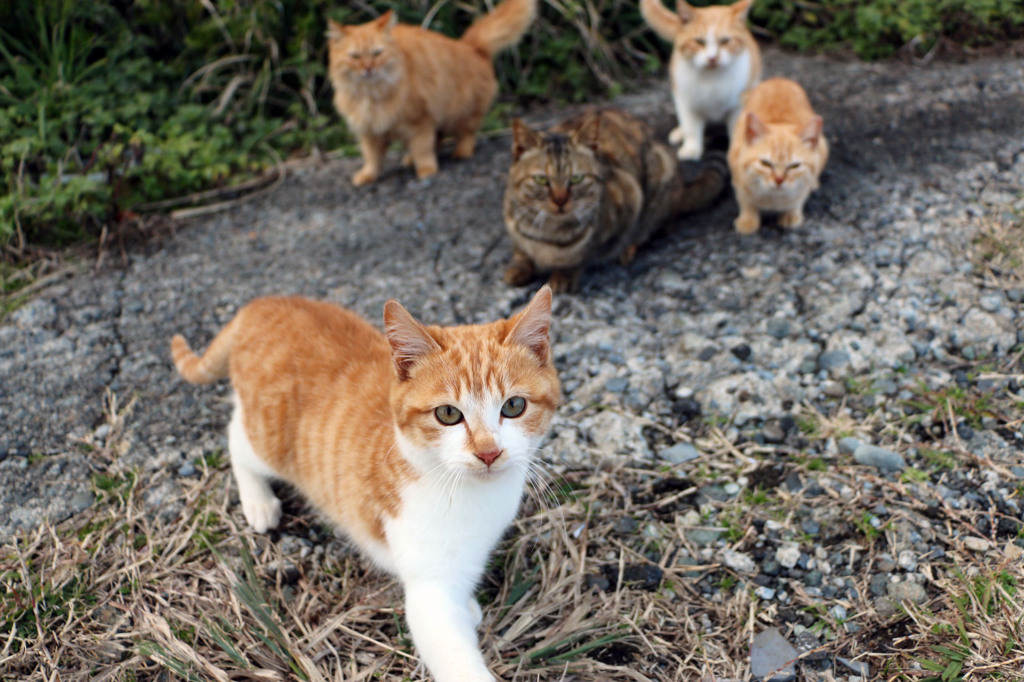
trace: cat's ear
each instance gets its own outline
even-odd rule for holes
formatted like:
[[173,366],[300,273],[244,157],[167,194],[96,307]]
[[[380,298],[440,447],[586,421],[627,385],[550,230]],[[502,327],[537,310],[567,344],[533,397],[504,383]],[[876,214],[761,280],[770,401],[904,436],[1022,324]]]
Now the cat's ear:
[[506,342],[522,345],[530,349],[543,365],[548,362],[550,351],[550,330],[552,299],[552,291],[548,285],[544,285],[535,295],[525,309],[510,319],[511,328],[506,337]]
[[676,12],[683,23],[687,23],[693,20],[695,16],[695,8],[687,3],[685,0],[677,0]]
[[744,131],[745,139],[748,144],[754,142],[760,137],[768,132],[767,128],[760,118],[753,112],[749,112],[746,117],[744,127]]
[[819,115],[815,115],[812,120],[805,125],[800,134],[801,140],[813,149],[817,147],[823,130],[823,118]]
[[373,22],[376,28],[382,31],[389,31],[397,22],[397,18],[393,10],[389,9]]
[[348,32],[350,28],[333,19],[328,18],[328,29],[326,35],[331,40],[342,40]]
[[398,378],[402,381],[408,379],[412,366],[418,361],[430,353],[440,350],[440,346],[423,325],[414,319],[410,313],[396,300],[388,300],[384,307],[384,320],[385,334],[391,348],[393,361]]
[[750,9],[752,5],[753,0],[740,0],[730,5],[730,9],[734,17],[737,21],[746,21]]
[[601,128],[600,121],[600,111],[598,111],[586,116],[586,117],[571,137],[571,141],[574,145],[585,146],[597,151]]
[[528,126],[520,119],[517,118],[512,120],[513,144],[512,151],[513,161],[517,161],[522,155],[527,150],[538,147],[542,144],[543,139],[540,133],[532,129]]

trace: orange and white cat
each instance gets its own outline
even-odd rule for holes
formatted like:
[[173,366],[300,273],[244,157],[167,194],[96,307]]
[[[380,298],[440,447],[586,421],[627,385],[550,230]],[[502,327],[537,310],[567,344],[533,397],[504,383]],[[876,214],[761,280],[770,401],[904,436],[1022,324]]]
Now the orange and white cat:
[[740,0],[730,5],[695,8],[683,0],[678,0],[676,13],[671,12],[658,0],[640,0],[640,10],[647,24],[662,38],[674,44],[670,63],[670,84],[679,125],[670,132],[669,142],[682,145],[677,153],[680,159],[693,160],[702,157],[704,146],[704,131],[707,123],[724,123],[731,132],[740,106],[740,94],[759,81],[762,69],[760,51],[756,40],[746,25],[747,16],[753,0]]
[[760,229],[760,212],[778,212],[778,223],[784,227],[797,227],[804,221],[803,207],[810,194],[819,187],[819,178],[828,158],[829,148],[823,133],[823,118],[814,112],[803,88],[794,81],[782,78],[772,78],[758,85],[745,95],[743,108],[733,132],[727,159],[740,212],[734,224],[737,231],[748,235]]
[[409,627],[422,660],[438,682],[489,682],[493,679],[480,652],[475,629],[483,616],[473,594],[489,554],[516,513],[535,455],[559,400],[559,384],[550,351],[551,290],[544,286],[521,313],[489,324],[451,327],[423,326],[393,299],[384,306],[384,335],[351,311],[302,298],[260,298],[248,304],[220,332],[200,359],[179,334],[172,340],[172,354],[179,373],[191,383],[208,383],[229,375],[234,391],[234,411],[228,430],[230,456],[245,518],[260,533],[278,525],[282,506],[269,485],[273,477],[289,481],[343,530],[377,565],[401,578]]
[[334,104],[358,138],[365,165],[352,178],[357,187],[377,179],[385,152],[392,141],[402,142],[408,150],[407,158],[421,179],[437,173],[436,145],[441,136],[455,136],[454,158],[472,157],[479,128],[498,88],[492,61],[495,53],[518,42],[536,14],[537,0],[506,0],[493,11],[473,23],[458,41],[417,26],[398,24],[391,9],[377,19],[362,25],[344,25],[329,19],[329,76],[334,89]]

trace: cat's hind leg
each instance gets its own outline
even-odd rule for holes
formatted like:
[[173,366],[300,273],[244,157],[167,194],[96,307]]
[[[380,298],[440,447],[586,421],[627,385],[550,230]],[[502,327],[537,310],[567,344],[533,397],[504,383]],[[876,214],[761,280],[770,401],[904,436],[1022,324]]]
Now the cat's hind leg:
[[428,122],[417,129],[407,143],[409,152],[415,168],[417,177],[421,179],[434,175],[438,169],[436,153],[437,132],[433,125]]
[[241,405],[236,395],[234,400],[235,407],[228,430],[228,441],[233,473],[238,484],[239,494],[244,516],[250,525],[259,533],[264,533],[278,525],[281,517],[281,503],[270,487],[270,481],[274,473],[257,455],[244,429]]

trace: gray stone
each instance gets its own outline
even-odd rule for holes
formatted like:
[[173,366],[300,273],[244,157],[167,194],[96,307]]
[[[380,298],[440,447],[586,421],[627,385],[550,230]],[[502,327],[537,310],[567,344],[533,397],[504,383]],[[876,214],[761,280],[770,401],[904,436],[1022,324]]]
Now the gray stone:
[[906,468],[906,463],[902,456],[895,452],[881,447],[867,444],[861,444],[854,451],[853,456],[856,461],[861,464],[874,467],[885,470],[893,470],[900,471]]
[[721,552],[721,559],[724,564],[731,569],[741,573],[753,573],[757,567],[752,558],[747,554],[730,549],[726,549]]
[[660,458],[674,465],[676,465],[691,461],[700,457],[700,451],[690,443],[680,442],[662,450],[658,454]]
[[870,581],[870,590],[874,596],[879,597],[884,596],[887,592],[889,581],[888,577],[883,574],[874,574]]
[[694,528],[683,531],[687,538],[695,544],[700,546],[713,544],[716,541],[723,535],[723,531],[701,528]]
[[72,512],[77,514],[87,509],[94,503],[95,496],[92,490],[83,490],[76,493],[70,498],[69,503]]
[[766,442],[771,443],[780,443],[784,441],[786,437],[786,434],[777,422],[769,422],[762,430],[762,434]]
[[776,551],[775,558],[781,566],[788,568],[792,568],[796,566],[800,558],[801,554],[800,547],[796,543],[788,542],[780,546]]
[[792,326],[789,320],[778,317],[773,317],[768,320],[766,327],[769,335],[779,339],[786,338],[789,334]]
[[851,356],[847,351],[841,350],[825,351],[817,358],[817,368],[831,373],[846,367],[851,364]]
[[915,604],[919,604],[924,603],[927,599],[927,594],[923,586],[914,582],[900,581],[902,582],[889,582],[887,589],[888,598],[896,602],[911,602]]
[[178,476],[183,477],[190,477],[196,475],[197,471],[195,467],[192,462],[186,462],[180,466],[177,472]]
[[842,657],[837,657],[837,660],[842,664],[851,670],[866,678],[870,676],[870,667],[868,663],[863,661],[855,661]]
[[625,377],[613,377],[607,381],[605,385],[606,390],[613,393],[623,393],[629,385],[629,379]]
[[838,442],[839,453],[851,455],[863,444],[859,439],[852,437],[843,437]]
[[982,295],[979,299],[978,304],[984,310],[988,312],[995,312],[999,310],[1003,307],[1003,298],[1001,294],[996,293]]
[[796,673],[795,668],[795,660],[799,654],[796,650],[775,627],[764,630],[756,634],[751,644],[750,651],[750,661],[751,675],[759,678],[774,674],[770,679],[776,682],[793,679]]

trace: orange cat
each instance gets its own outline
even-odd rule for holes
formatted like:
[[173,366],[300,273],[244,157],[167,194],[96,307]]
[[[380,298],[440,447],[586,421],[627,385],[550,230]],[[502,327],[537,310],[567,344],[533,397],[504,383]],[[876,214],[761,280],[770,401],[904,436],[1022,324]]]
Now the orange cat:
[[793,81],[782,78],[773,78],[758,85],[745,95],[743,109],[732,135],[728,157],[732,180],[740,212],[734,223],[736,230],[745,234],[756,232],[760,226],[760,211],[780,212],[779,224],[784,227],[797,227],[803,223],[803,206],[809,196],[819,185],[819,178],[828,158],[828,143],[823,134],[823,118],[815,113],[802,87]]
[[473,155],[476,133],[498,89],[492,62],[495,53],[518,42],[536,14],[536,0],[506,0],[493,11],[472,24],[459,41],[413,25],[397,24],[391,9],[375,20],[361,25],[344,25],[329,19],[329,75],[335,91],[334,104],[358,139],[365,165],[352,178],[357,187],[377,179],[385,152],[392,141],[401,141],[408,150],[407,158],[414,166],[419,179],[437,172],[436,144],[440,136],[455,136],[454,158],[467,158]]
[[756,40],[745,24],[752,0],[740,0],[730,5],[695,8],[683,0],[678,0],[676,13],[671,12],[658,0],[640,0],[640,10],[647,24],[664,39],[674,44],[670,64],[670,83],[679,124],[669,135],[669,142],[681,145],[677,156],[682,159],[698,159],[703,155],[704,130],[707,123],[725,123],[731,132],[740,107],[740,94],[761,79],[761,56]]
[[479,651],[475,630],[482,616],[473,594],[489,554],[516,513],[535,455],[559,401],[559,385],[550,350],[551,291],[545,286],[520,314],[490,324],[441,328],[421,325],[395,300],[384,307],[384,335],[353,313],[329,304],[298,298],[261,298],[243,307],[215,338],[200,359],[179,334],[171,341],[174,361],[183,378],[194,383],[208,383],[230,375],[235,405],[228,433],[230,455],[245,518],[260,533],[278,525],[282,509],[269,484],[272,477],[292,482],[377,564],[401,578],[406,598],[406,614],[415,645],[433,676],[441,682],[491,682],[492,678]]

